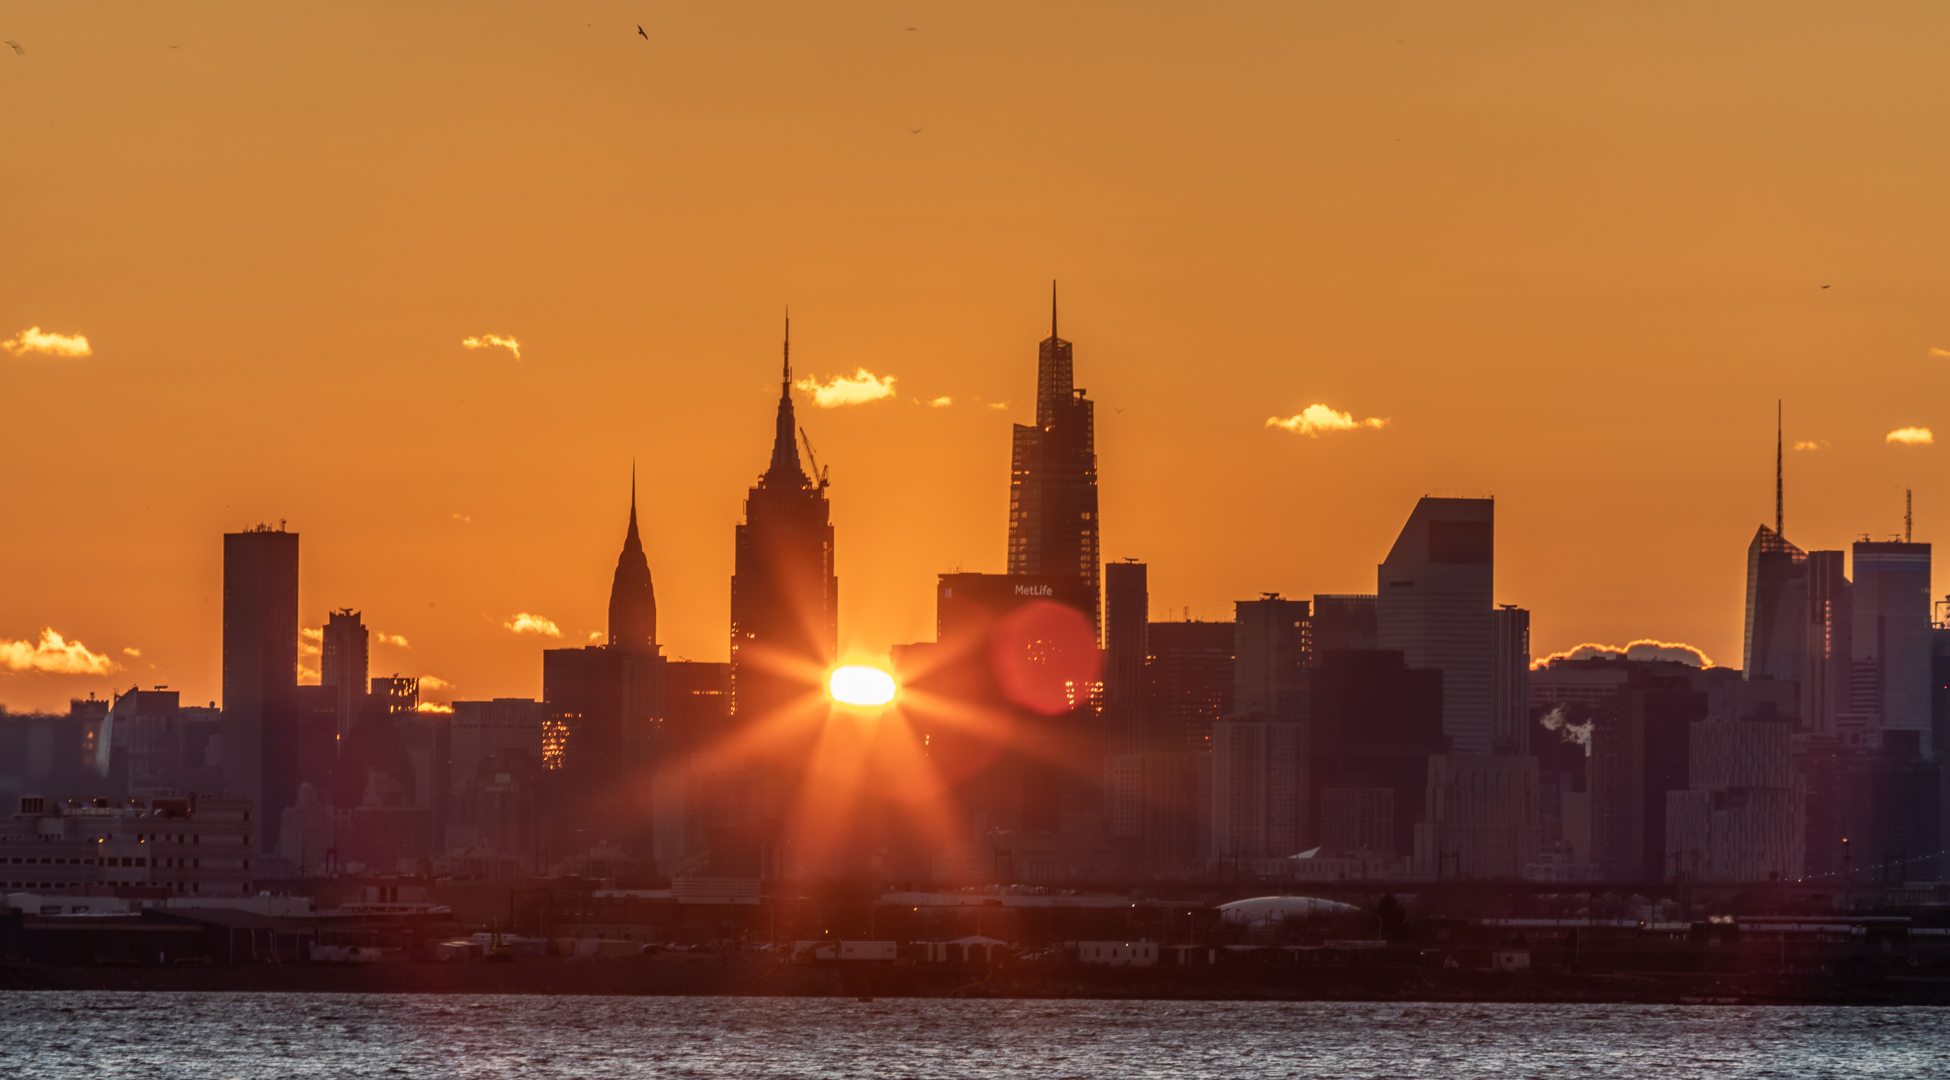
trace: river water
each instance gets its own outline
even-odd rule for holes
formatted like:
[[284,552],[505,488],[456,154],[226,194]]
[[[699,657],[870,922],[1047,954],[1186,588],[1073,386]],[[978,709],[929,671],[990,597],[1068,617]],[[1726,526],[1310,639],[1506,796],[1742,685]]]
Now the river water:
[[893,999],[504,996],[0,992],[0,1077],[66,1078],[507,1077],[1487,1077],[1756,1078],[1760,1077],[1950,1077],[1950,1010],[1911,1008],[1560,1006]]

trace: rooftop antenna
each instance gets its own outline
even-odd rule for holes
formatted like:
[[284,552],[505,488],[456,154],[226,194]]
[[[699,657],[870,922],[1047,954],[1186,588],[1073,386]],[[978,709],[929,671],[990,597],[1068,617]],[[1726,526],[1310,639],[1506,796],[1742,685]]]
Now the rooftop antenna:
[[1911,489],[1905,489],[1904,543],[1912,543],[1913,529],[1913,493]]
[[1776,534],[1784,538],[1784,518],[1783,449],[1782,425],[1783,411],[1781,399],[1777,399],[1777,452],[1776,485]]

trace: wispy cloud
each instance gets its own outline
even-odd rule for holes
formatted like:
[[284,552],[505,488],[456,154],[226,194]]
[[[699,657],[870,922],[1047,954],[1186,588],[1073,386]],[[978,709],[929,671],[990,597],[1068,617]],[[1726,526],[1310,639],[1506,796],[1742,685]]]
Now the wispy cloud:
[[1791,448],[1796,451],[1818,451],[1828,449],[1830,445],[1827,440],[1796,440]]
[[141,649],[134,647],[124,647],[121,651],[126,656],[133,658],[140,658],[142,655]]
[[319,670],[308,665],[301,659],[298,666],[298,684],[303,685],[319,685],[322,681],[322,676]]
[[93,652],[79,641],[70,641],[52,628],[43,628],[38,641],[0,639],[0,669],[5,671],[76,675],[103,675],[119,670],[120,665],[106,654]]
[[418,686],[423,691],[440,691],[453,689],[452,683],[436,675],[424,674],[418,677]]
[[318,627],[301,627],[299,631],[299,653],[301,657],[308,656],[319,656],[322,650],[323,629]]
[[832,408],[869,403],[893,397],[896,377],[892,375],[878,376],[861,366],[853,375],[836,375],[824,382],[810,376],[796,381],[794,387],[811,395],[815,405],[821,408]]
[[457,512],[453,512],[448,516],[455,521],[464,524],[468,524],[472,522],[472,516]]
[[592,644],[597,644],[602,642],[605,636],[603,632],[599,631],[590,631],[586,639]]
[[1378,429],[1385,427],[1390,421],[1386,418],[1373,417],[1358,419],[1348,412],[1337,410],[1325,404],[1315,403],[1307,406],[1300,412],[1289,417],[1268,417],[1265,426],[1316,438],[1325,433],[1348,431],[1365,428]]
[[1011,407],[1009,402],[1005,401],[1001,402],[996,402],[988,403],[986,407],[993,410],[1006,410]]
[[1885,443],[1913,446],[1933,444],[1933,433],[1929,427],[1907,426],[1889,432],[1885,437]]
[[1938,347],[1931,347],[1926,350],[1926,355],[1932,358],[1950,358],[1950,349]]
[[452,714],[455,710],[452,705],[427,701],[421,701],[416,704],[415,711],[420,713],[439,714]]
[[520,344],[514,337],[490,333],[477,336],[472,336],[462,339],[461,344],[466,349],[500,348],[508,350],[516,360],[521,360]]
[[80,334],[68,335],[44,331],[36,325],[0,342],[0,348],[17,357],[30,353],[64,357],[86,357],[92,355],[92,349],[86,337]]
[[552,620],[544,616],[526,612],[519,612],[507,619],[503,624],[504,628],[516,633],[534,634],[554,638],[562,637],[560,627]]
[[410,649],[411,645],[408,639],[402,635],[375,630],[372,634],[374,640],[380,644],[404,650]]
[[1640,638],[1621,645],[1587,642],[1534,659],[1531,667],[1540,668],[1555,660],[1614,659],[1620,658],[1635,661],[1667,660],[1704,668],[1715,666],[1711,658],[1700,649],[1690,644]]
[[931,399],[928,403],[932,408],[942,408],[952,406],[954,402],[952,396],[946,395],[942,395]]

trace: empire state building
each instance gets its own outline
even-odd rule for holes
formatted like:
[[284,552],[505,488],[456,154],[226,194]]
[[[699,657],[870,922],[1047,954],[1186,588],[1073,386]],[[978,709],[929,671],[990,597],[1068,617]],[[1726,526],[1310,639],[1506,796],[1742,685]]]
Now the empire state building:
[[1094,404],[1073,383],[1072,344],[1058,336],[1056,293],[1052,282],[1051,333],[1039,346],[1036,423],[1013,427],[1008,568],[1010,575],[1076,577],[1086,590],[1093,625],[1099,624],[1099,533],[1096,461],[1094,451]]
[[788,318],[783,371],[770,463],[746,497],[745,520],[736,527],[734,575],[731,584],[731,636],[732,712],[742,720],[768,718],[781,708],[792,708],[817,698],[837,651],[837,581],[834,568],[834,533],[823,471],[815,478],[801,464],[792,399]]

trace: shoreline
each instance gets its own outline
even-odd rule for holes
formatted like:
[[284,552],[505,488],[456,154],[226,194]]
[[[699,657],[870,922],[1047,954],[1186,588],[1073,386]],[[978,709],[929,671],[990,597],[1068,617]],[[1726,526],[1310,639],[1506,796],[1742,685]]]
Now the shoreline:
[[432,995],[694,996],[1055,1000],[1059,999],[1500,1004],[1777,1005],[1950,1006],[1950,978],[1702,973],[1502,973],[1422,969],[1188,971],[1167,969],[998,969],[992,972],[914,967],[846,968],[740,962],[538,961],[495,963],[403,962],[357,966],[247,967],[61,967],[33,964],[0,964],[0,992],[402,993]]

